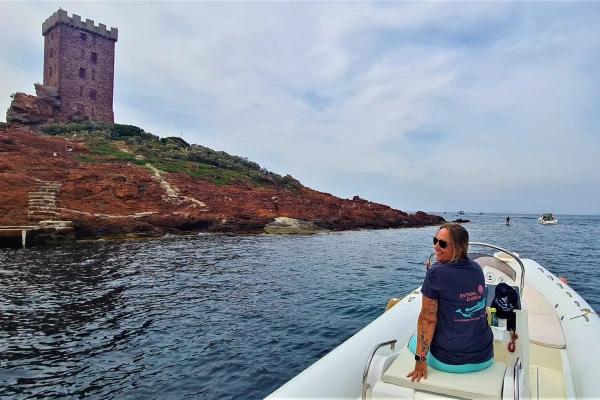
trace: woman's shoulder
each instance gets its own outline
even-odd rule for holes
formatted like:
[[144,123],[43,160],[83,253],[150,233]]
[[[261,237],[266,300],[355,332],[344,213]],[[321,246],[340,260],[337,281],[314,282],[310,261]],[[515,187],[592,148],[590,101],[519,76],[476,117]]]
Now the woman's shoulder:
[[469,259],[465,260],[456,260],[452,262],[448,263],[440,263],[436,262],[428,269],[428,273],[431,277],[436,276],[442,276],[453,275],[457,273],[463,273],[467,270],[469,271],[476,270],[480,271],[481,267],[475,262]]
[[430,269],[441,269],[445,267],[454,267],[473,266],[477,266],[478,264],[473,261],[469,259],[459,259],[454,261],[446,263],[435,262],[435,263],[431,265]]

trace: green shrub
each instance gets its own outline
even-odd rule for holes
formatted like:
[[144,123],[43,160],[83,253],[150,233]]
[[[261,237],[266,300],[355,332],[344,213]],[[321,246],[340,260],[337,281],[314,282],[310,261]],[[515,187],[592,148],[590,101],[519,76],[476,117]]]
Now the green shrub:
[[130,125],[114,124],[111,128],[111,137],[117,139],[115,138],[129,137],[136,136],[146,140],[156,140],[160,139],[156,136],[146,132],[142,129],[136,126]]
[[177,137],[165,137],[167,138],[162,138],[161,137],[160,142],[166,145],[168,144],[172,144],[178,147],[188,148],[190,146],[186,141],[181,138]]
[[96,122],[91,121],[83,123],[77,124],[78,123],[66,124],[52,124],[41,128],[41,130],[44,134],[51,135],[61,135],[77,133],[88,133],[95,131],[105,131],[110,129],[110,124],[106,123]]

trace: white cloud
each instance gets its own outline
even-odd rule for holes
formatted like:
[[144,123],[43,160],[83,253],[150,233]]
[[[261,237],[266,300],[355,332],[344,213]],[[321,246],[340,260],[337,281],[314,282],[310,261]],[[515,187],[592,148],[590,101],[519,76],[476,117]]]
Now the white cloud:
[[[292,175],[309,187],[343,197],[356,195],[401,209],[540,212],[539,207],[562,213],[600,213],[596,155],[600,148],[597,118],[600,82],[596,73],[600,6],[594,3],[294,2],[80,2],[64,4],[67,11],[119,28],[116,59],[115,112],[117,122],[134,124],[161,136],[182,136],[185,140],[246,157],[275,172]],[[46,3],[0,3],[0,14],[9,16],[0,32],[0,41],[12,44],[0,63],[3,78],[0,83],[0,107],[8,108],[9,94],[18,91],[33,92],[33,82],[41,80],[42,45],[41,24],[60,4]],[[582,194],[574,201],[571,191]]]

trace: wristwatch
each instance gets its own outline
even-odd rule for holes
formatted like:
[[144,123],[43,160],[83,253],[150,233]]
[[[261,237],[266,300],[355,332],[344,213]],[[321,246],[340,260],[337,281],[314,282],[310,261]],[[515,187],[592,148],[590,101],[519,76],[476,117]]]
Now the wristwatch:
[[426,361],[426,356],[422,356],[418,354],[415,354],[415,361],[420,362]]

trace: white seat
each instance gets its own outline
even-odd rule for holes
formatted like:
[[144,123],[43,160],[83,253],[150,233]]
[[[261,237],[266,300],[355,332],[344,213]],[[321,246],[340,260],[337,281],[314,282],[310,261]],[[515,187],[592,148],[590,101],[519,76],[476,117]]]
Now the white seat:
[[496,362],[484,370],[470,373],[450,373],[441,371],[428,367],[427,379],[423,379],[419,382],[413,381],[405,376],[412,371],[415,365],[414,354],[405,347],[384,374],[382,380],[385,382],[421,391],[469,399],[501,399],[504,377],[506,368],[504,363]]
[[526,284],[524,288],[523,297],[528,309],[528,318],[530,342],[553,348],[564,349],[566,344],[563,330],[554,307],[542,294],[533,287]]

